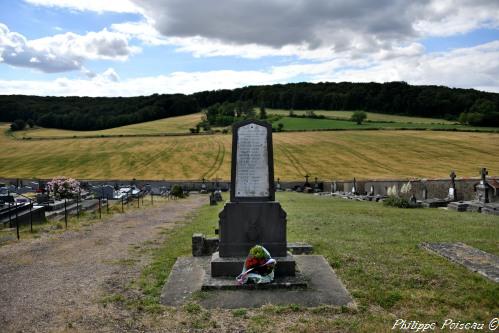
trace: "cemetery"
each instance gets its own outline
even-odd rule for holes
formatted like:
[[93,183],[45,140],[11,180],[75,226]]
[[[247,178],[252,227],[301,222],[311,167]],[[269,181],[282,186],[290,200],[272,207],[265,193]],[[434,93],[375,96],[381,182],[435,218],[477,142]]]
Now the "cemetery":
[[232,1],[114,0],[110,1],[24,0],[0,2],[0,333],[146,333],[244,333],[499,332],[499,1],[439,0],[413,1],[338,1],[244,0]]
[[[435,301],[435,292],[444,293],[438,298],[439,308],[465,317],[469,311],[454,304],[465,302],[473,304],[476,318],[484,321],[497,306],[497,286],[499,273],[497,213],[498,191],[494,165],[477,168],[476,177],[462,179],[455,170],[447,170],[448,178],[418,179],[370,179],[359,174],[349,179],[328,179],[321,175],[304,173],[301,179],[290,180],[275,176],[274,133],[267,122],[248,120],[235,124],[232,133],[230,178],[206,177],[196,180],[124,180],[22,179],[0,178],[0,199],[3,203],[3,225],[0,252],[16,244],[36,240],[41,229],[50,237],[50,226],[62,222],[62,231],[77,232],[92,223],[118,230],[122,224],[131,235],[137,233],[135,223],[164,223],[151,214],[164,214],[178,206],[195,204],[194,214],[166,231],[155,247],[132,243],[139,252],[121,251],[127,266],[108,266],[117,274],[128,278],[106,292],[100,307],[103,315],[120,309],[138,318],[126,328],[124,322],[107,319],[103,324],[128,329],[146,324],[174,330],[180,325],[185,328],[230,330],[238,325],[260,331],[267,331],[266,326],[272,322],[279,331],[287,329],[286,320],[295,330],[329,331],[333,326],[342,331],[383,331],[394,322],[392,313],[417,311],[410,303],[417,294],[419,304],[428,309],[418,313],[420,320],[432,320],[439,312],[428,304]],[[141,259],[143,247],[152,254],[143,268],[137,268],[139,273],[125,273]],[[394,200],[405,200],[412,209],[391,207],[386,204]],[[67,182],[70,196],[54,186]],[[81,329],[90,327],[76,319],[72,325]],[[88,250],[82,249],[82,255],[89,251],[101,251],[92,245]],[[104,235],[95,244],[113,239]],[[126,285],[133,281],[133,297]],[[176,198],[173,194],[179,190],[183,193]],[[160,319],[154,313],[164,313]]]

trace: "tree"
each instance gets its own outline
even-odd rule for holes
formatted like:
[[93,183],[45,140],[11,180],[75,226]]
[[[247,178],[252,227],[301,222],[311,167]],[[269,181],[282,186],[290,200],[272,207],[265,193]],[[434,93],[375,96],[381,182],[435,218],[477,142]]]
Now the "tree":
[[278,132],[281,132],[284,126],[282,123],[278,123]]
[[490,114],[496,112],[496,105],[492,101],[485,99],[477,99],[473,105],[471,107],[469,111],[471,113]]
[[260,107],[259,118],[262,119],[267,119],[267,115],[265,107],[263,105],[261,106]]
[[21,119],[17,119],[12,123],[10,127],[12,131],[16,131],[23,130],[25,129],[26,125],[25,121]]
[[367,118],[367,114],[363,111],[355,111],[352,115],[350,120],[356,122],[358,126],[359,125],[362,124],[363,121]]

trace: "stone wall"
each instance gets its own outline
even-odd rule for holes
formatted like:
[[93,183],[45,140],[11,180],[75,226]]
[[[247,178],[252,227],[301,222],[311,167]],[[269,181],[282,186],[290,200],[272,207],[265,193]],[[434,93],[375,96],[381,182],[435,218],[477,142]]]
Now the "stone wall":
[[[170,188],[176,184],[181,185],[185,190],[192,191],[199,191],[202,187],[202,181],[156,180],[79,180],[82,182],[86,182],[92,185],[129,185],[134,184],[138,186],[144,186],[148,184],[155,188],[165,187]],[[411,180],[412,189],[410,193],[415,195],[417,199],[423,199],[423,189],[426,185],[428,198],[447,198],[450,186],[450,178],[445,179]],[[402,186],[408,182],[407,180],[356,180],[357,192],[362,194],[369,192],[371,186],[374,186],[374,195],[386,195],[388,187],[396,186],[399,193]],[[465,179],[456,179],[456,187],[458,200],[471,200],[475,198],[474,186],[479,183],[480,178],[467,178]],[[212,181],[206,181],[205,184],[208,191],[219,188],[224,191],[230,189],[230,182],[225,180],[216,182]],[[353,180],[336,180],[337,191],[350,192],[353,186]],[[298,181],[280,181],[281,189],[285,190],[304,185],[304,180]],[[332,181],[328,181],[318,180],[324,184],[324,191],[329,192],[332,187]],[[18,179],[0,179],[0,183],[11,184],[18,184]],[[25,185],[38,180],[32,179],[20,179],[19,183]],[[494,179],[498,181],[499,177],[490,177],[487,179]],[[309,183],[313,186],[315,181],[309,179]]]

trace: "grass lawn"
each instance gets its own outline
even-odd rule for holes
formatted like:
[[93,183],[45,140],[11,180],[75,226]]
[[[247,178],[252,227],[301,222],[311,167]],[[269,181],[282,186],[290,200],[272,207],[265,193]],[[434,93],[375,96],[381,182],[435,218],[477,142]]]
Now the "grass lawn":
[[[455,122],[444,120],[446,119],[431,118],[415,117],[395,115],[376,113],[370,112],[366,112],[367,116],[367,120],[373,121],[388,122],[408,123],[429,124],[454,124]],[[350,118],[354,111],[347,111],[325,110],[313,110],[315,114],[319,115],[323,115],[331,118],[350,119]],[[285,116],[289,115],[289,110],[277,109],[267,109],[267,114],[274,114],[278,115]],[[293,112],[297,115],[302,115],[306,114],[307,110],[294,110]]]
[[[354,298],[358,309],[337,309],[325,307],[307,309],[296,306],[282,307],[269,306],[252,310],[204,310],[195,304],[196,297],[182,309],[174,310],[157,306],[161,289],[177,257],[183,255],[190,255],[192,233],[199,231],[211,236],[217,224],[217,213],[223,206],[204,206],[191,220],[167,232],[165,243],[152,252],[153,262],[145,268],[137,285],[143,293],[142,300],[146,307],[160,313],[173,313],[186,319],[182,321],[183,328],[208,328],[215,322],[223,323],[222,329],[245,329],[249,332],[323,332],[327,331],[374,332],[389,332],[396,319],[416,320],[440,325],[449,318],[455,321],[474,321],[487,323],[499,314],[499,285],[490,281],[478,274],[419,248],[420,242],[462,242],[499,256],[499,217],[470,213],[460,213],[435,209],[406,209],[388,208],[374,202],[360,202],[295,193],[278,193],[277,197],[288,214],[288,241],[306,241],[314,246],[316,254],[324,255]],[[156,320],[165,320],[170,315],[160,315]],[[201,321],[202,317],[214,320]]]
[[[432,131],[379,131],[302,132],[277,133],[273,134],[274,144],[275,176],[285,180],[301,180],[306,173],[324,180],[337,179],[376,178],[446,177],[453,168],[460,177],[478,176],[479,167],[488,166],[491,176],[498,174],[499,155],[492,153],[499,151],[499,134]],[[0,129],[0,177],[49,178],[60,175],[83,179],[195,179],[230,178],[231,135],[184,136],[178,137],[140,137],[40,140],[17,140],[3,134],[8,125],[2,125]]]
[[383,129],[412,129],[453,130],[490,131],[499,131],[499,128],[480,127],[464,126],[459,124],[445,123],[447,124],[431,123],[394,122],[379,122],[373,121],[369,122],[365,122],[360,125],[358,125],[354,122],[346,120],[330,119],[316,119],[308,118],[285,117],[273,122],[273,127],[277,128],[279,123],[284,124],[283,131],[304,130],[308,131],[315,130],[324,130],[328,129],[349,130]]

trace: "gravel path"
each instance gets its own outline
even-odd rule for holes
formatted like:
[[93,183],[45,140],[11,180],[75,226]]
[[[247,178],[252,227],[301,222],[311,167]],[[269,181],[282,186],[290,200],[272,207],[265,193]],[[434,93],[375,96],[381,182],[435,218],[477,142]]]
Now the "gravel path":
[[130,273],[127,263],[130,248],[134,245],[159,239],[161,230],[174,226],[174,222],[182,220],[193,210],[206,203],[206,197],[192,196],[186,200],[171,201],[153,208],[134,211],[124,214],[117,214],[107,220],[83,228],[79,231],[70,231],[38,239],[23,241],[0,248],[0,332],[38,332],[71,331],[71,321],[76,320],[82,321],[99,313],[99,300],[104,290],[109,290],[113,281]]

